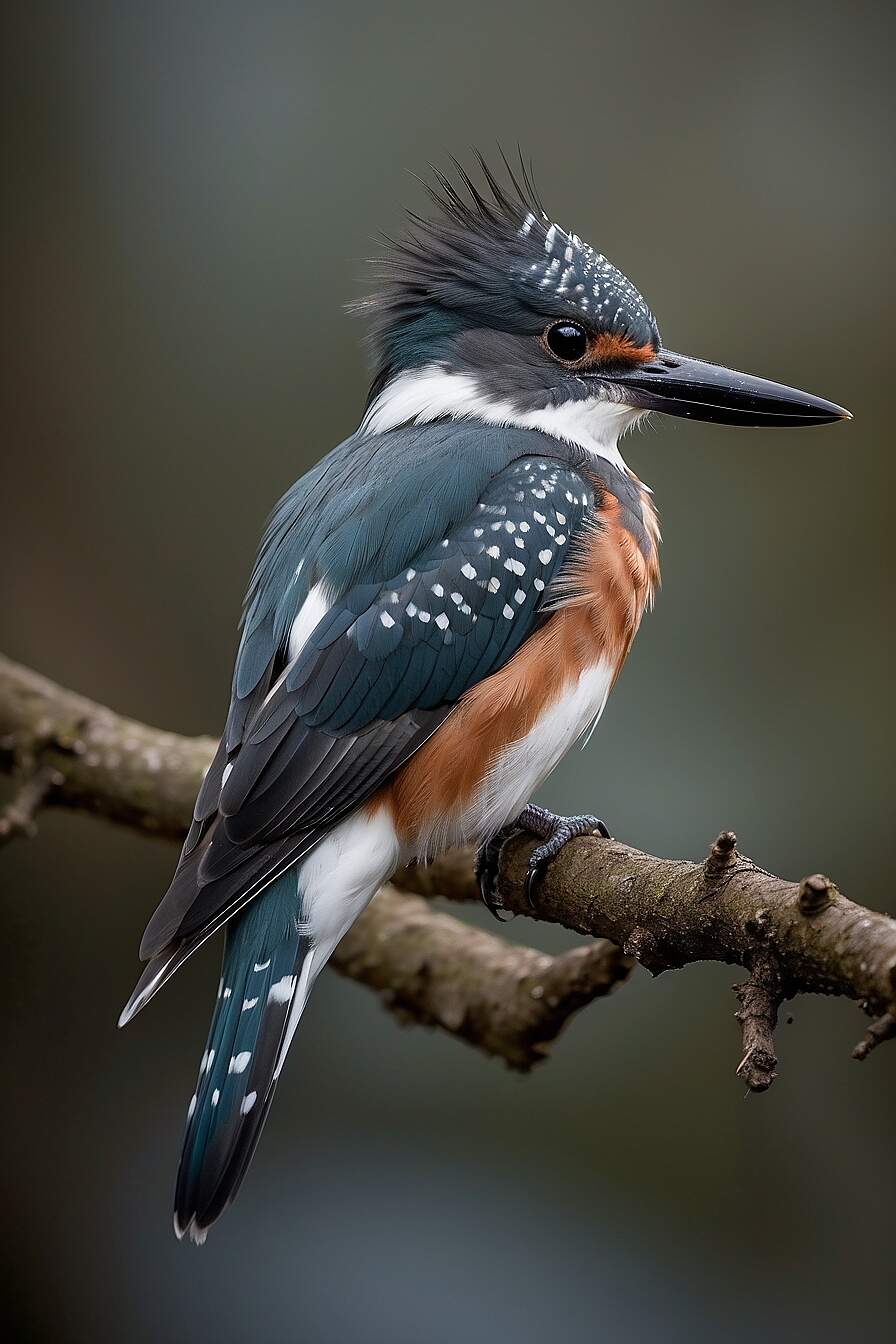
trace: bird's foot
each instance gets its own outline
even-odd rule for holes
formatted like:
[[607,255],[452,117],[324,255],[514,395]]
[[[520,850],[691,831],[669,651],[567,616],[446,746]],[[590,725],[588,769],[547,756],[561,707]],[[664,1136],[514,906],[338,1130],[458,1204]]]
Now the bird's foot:
[[529,907],[535,909],[534,892],[551,862],[566,844],[572,839],[589,834],[610,838],[610,833],[602,819],[589,813],[565,817],[559,816],[546,809],[530,804],[519,814],[514,828],[528,831],[539,837],[542,841],[531,854],[528,865],[525,889]]
[[477,852],[474,867],[474,872],[479,885],[482,900],[492,915],[500,922],[505,922],[502,913],[504,909],[498,894],[498,878],[502,853],[505,845],[512,836],[519,833],[519,827],[515,821],[506,825],[482,845]]
[[503,922],[501,913],[504,909],[498,894],[498,880],[501,858],[505,845],[510,839],[524,831],[534,834],[543,841],[533,852],[529,860],[525,889],[529,906],[534,909],[534,891],[549,864],[569,840],[588,834],[595,834],[610,839],[610,833],[603,820],[589,813],[567,817],[559,816],[543,808],[531,804],[526,806],[515,820],[508,824],[482,845],[476,856],[475,872],[484,904],[498,920]]

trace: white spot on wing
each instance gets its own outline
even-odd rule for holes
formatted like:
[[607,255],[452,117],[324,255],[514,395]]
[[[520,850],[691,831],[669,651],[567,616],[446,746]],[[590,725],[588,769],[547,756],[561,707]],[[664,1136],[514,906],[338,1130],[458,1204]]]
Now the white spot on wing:
[[312,633],[331,605],[331,597],[323,583],[319,582],[312,588],[292,623],[288,643],[288,654],[291,661],[296,658]]

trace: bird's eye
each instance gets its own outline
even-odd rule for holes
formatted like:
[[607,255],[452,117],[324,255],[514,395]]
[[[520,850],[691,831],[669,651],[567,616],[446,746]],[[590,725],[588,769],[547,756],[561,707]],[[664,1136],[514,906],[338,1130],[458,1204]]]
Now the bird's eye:
[[575,322],[559,322],[550,326],[545,333],[544,340],[549,352],[561,362],[570,364],[577,363],[587,353],[588,339],[586,331]]

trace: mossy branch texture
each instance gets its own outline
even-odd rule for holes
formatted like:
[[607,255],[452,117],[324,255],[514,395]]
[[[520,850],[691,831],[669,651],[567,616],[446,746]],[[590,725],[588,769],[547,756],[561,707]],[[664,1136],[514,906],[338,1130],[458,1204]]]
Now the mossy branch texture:
[[[561,925],[588,940],[561,956],[546,955],[432,909],[424,897],[466,902],[479,899],[470,852],[456,850],[424,868],[413,866],[396,874],[344,939],[333,958],[334,968],[371,988],[402,1020],[435,1026],[524,1071],[543,1059],[572,1014],[624,981],[637,961],[653,974],[705,960],[741,966],[748,974],[737,990],[743,1047],[736,1073],[754,1091],[765,1090],[775,1078],[774,1030],[780,1004],[800,994],[821,993],[854,999],[873,1020],[854,1053],[859,1060],[896,1033],[896,920],[850,901],[821,873],[793,883],[765,872],[738,851],[733,832],[721,832],[703,863],[653,857],[616,841],[587,836],[569,843],[551,865],[530,907],[524,889],[527,859],[536,841],[523,834],[509,841],[502,856],[498,893],[507,912]],[[79,810],[171,840],[183,838],[197,790],[216,744],[207,737],[188,738],[130,720],[0,655],[0,768],[14,777],[12,797],[0,817],[0,843],[35,833],[39,811],[55,806]]]

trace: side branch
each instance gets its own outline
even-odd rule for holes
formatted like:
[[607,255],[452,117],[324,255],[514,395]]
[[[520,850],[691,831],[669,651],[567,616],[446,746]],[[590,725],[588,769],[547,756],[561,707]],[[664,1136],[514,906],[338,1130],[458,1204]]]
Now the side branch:
[[604,939],[555,957],[513,944],[465,924],[447,914],[436,913],[419,897],[406,895],[387,884],[342,940],[332,958],[333,968],[378,992],[384,1003],[400,1020],[438,1026],[489,1054],[499,1055],[513,1068],[525,1071],[544,1058],[571,1015],[593,1000],[606,995],[627,976],[633,963]]

